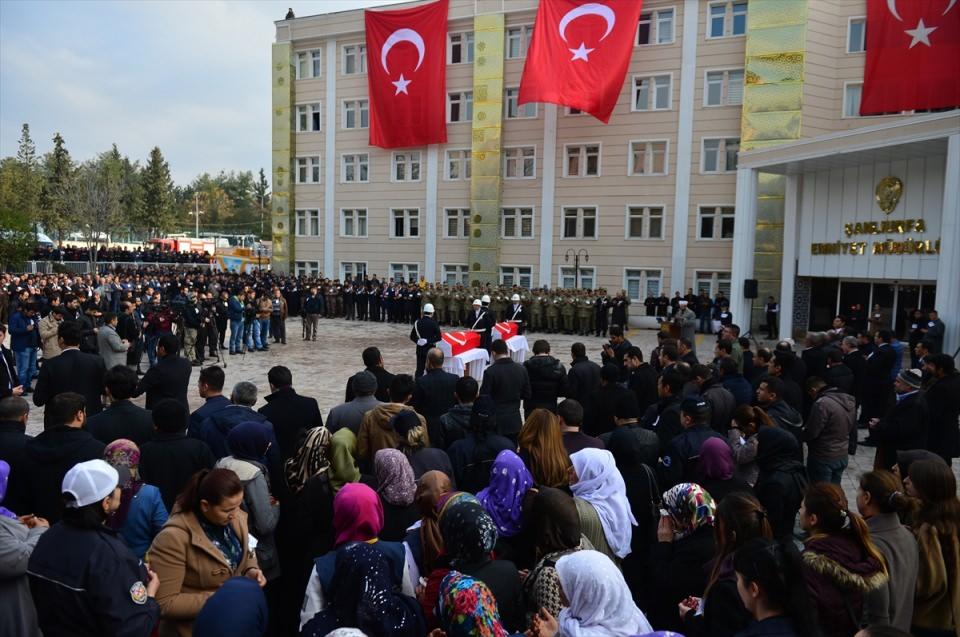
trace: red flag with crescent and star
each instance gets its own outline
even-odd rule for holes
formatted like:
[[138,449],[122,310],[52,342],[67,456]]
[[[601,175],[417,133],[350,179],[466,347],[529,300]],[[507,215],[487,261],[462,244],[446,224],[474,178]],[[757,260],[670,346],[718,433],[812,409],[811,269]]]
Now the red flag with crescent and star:
[[371,145],[386,148],[419,146],[446,142],[446,106],[445,85],[448,0],[439,1],[407,9],[387,11],[365,11],[366,44],[367,48],[370,126],[369,141]]
[[521,79],[519,103],[544,102],[568,106],[590,114],[604,122],[608,122],[621,91],[632,53],[642,4],[641,0],[609,0],[594,2],[571,0],[541,0],[538,11],[532,40]]
[[960,1],[952,0],[867,0],[866,61],[860,108],[860,115],[873,115],[910,110],[947,108],[960,106]]

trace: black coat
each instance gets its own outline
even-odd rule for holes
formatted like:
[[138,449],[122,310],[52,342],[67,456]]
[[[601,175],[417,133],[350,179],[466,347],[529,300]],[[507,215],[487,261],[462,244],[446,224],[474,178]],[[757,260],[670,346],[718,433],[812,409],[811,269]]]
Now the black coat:
[[456,403],[454,392],[459,376],[440,369],[427,369],[425,374],[416,380],[412,403],[415,410],[427,420],[428,434],[431,446],[446,449],[451,442],[445,439],[440,420],[443,415],[453,408]]
[[26,443],[33,438],[25,434],[25,425],[18,421],[0,421],[0,460],[6,461],[12,468],[8,479],[7,492],[2,502],[4,506],[15,513],[20,514],[26,512],[24,507],[26,495],[24,492],[28,483],[24,482],[25,476],[20,474],[20,467],[24,466],[26,460],[25,449]]
[[492,341],[491,331],[497,320],[489,309],[484,308],[481,312],[479,318],[474,310],[469,310],[463,323],[470,329],[482,330],[481,337],[480,348],[485,349],[489,349]]
[[0,360],[0,399],[5,398],[12,395],[12,389],[21,385],[17,371],[13,354],[11,350],[1,345],[0,346],[0,356],[2,356],[2,360]]
[[960,375],[956,372],[943,378],[935,380],[926,391],[926,397],[929,413],[929,433],[927,449],[945,458],[952,458],[960,456],[960,428],[958,428],[958,417],[960,417]]
[[862,400],[867,416],[881,416],[886,410],[893,396],[893,389],[891,376],[896,360],[896,353],[892,346],[886,344],[877,348],[866,361],[865,369],[862,387]]
[[432,347],[442,339],[441,331],[438,323],[432,317],[424,316],[416,321],[414,328],[411,329],[410,340],[416,344],[418,338],[424,338],[427,342],[424,347]]
[[636,396],[640,414],[644,413],[648,407],[657,403],[659,398],[657,386],[658,376],[656,370],[648,363],[643,362],[638,368],[628,371],[627,378],[627,385],[629,389],[633,391]]
[[826,368],[823,378],[827,385],[834,387],[843,392],[851,395],[855,395],[856,379],[851,369],[844,364]]
[[134,404],[128,400],[122,400],[114,403],[100,413],[90,417],[86,423],[86,429],[98,440],[106,445],[118,439],[124,438],[133,441],[139,448],[146,442],[153,438],[154,430],[151,412]]
[[187,437],[185,432],[173,433],[157,432],[152,440],[145,443],[141,448],[139,471],[141,478],[144,482],[155,486],[160,490],[163,501],[168,510],[172,509],[175,500],[193,474],[202,469],[214,467],[216,459],[206,443],[196,439]]
[[652,550],[651,587],[651,598],[647,615],[650,622],[659,629],[665,630],[680,631],[683,627],[677,610],[678,604],[689,596],[702,596],[707,582],[708,574],[704,567],[715,554],[715,544],[712,526],[708,525],[700,528],[685,538],[671,542],[657,542]]
[[267,404],[259,409],[259,413],[272,423],[282,461],[284,462],[296,453],[300,443],[300,438],[307,429],[323,425],[323,419],[317,402],[314,398],[300,395],[291,387],[284,387],[265,397]]
[[596,397],[600,387],[601,375],[601,367],[597,364],[584,357],[574,359],[567,374],[565,393],[566,397],[578,401],[584,409],[584,422],[592,422],[596,414]]
[[140,380],[134,397],[146,394],[145,408],[152,409],[161,400],[169,398],[177,400],[189,409],[187,397],[187,391],[192,371],[192,366],[189,360],[178,355],[168,355],[158,360],[157,364],[150,368]]
[[67,349],[57,356],[44,363],[40,370],[33,397],[34,405],[41,406],[47,404],[55,395],[65,392],[74,392],[84,396],[86,403],[86,413],[88,417],[98,413],[103,410],[102,397],[104,388],[105,364],[99,355],[85,353],[75,349]]
[[69,469],[81,462],[96,459],[102,459],[105,445],[95,439],[86,430],[65,426],[58,426],[46,430],[25,444],[25,464],[19,468],[23,478],[22,484],[26,497],[25,510],[17,512],[21,514],[33,513],[54,523],[60,519],[62,510],[61,491],[63,478]]
[[793,435],[779,427],[763,427],[757,434],[758,445],[757,458],[759,473],[754,489],[757,499],[767,512],[774,536],[778,538],[792,534],[795,519],[808,483],[805,466],[798,460],[799,452],[799,444]]
[[630,391],[615,383],[609,383],[600,387],[596,394],[596,403],[594,416],[590,421],[585,418],[581,428],[586,434],[596,437],[614,430],[616,426],[615,413],[617,406],[625,396],[629,396]]
[[479,394],[488,395],[494,400],[496,407],[498,433],[502,435],[515,435],[519,433],[522,423],[520,410],[522,401],[530,398],[531,394],[530,380],[527,372],[523,365],[517,363],[508,357],[504,357],[495,361],[485,371]]
[[863,384],[865,376],[866,364],[866,360],[859,349],[850,352],[844,355],[843,360],[844,365],[849,368],[854,378],[854,394],[859,403],[862,399]]
[[553,412],[556,411],[558,397],[564,395],[566,376],[566,371],[560,361],[548,355],[535,356],[526,360],[523,364],[526,369],[530,380],[531,392],[530,399],[524,403],[525,415],[529,415],[534,408],[545,408]]
[[[378,401],[385,402],[390,402],[388,389],[395,375],[378,366],[376,367],[367,367],[364,369],[374,375],[377,380],[377,388],[374,395]],[[356,396],[350,385],[350,381],[348,380],[345,393],[345,398],[344,402],[351,402]]]
[[926,449],[928,440],[928,422],[929,418],[926,398],[918,391],[894,403],[871,431],[878,442],[878,468],[890,470],[896,462],[896,451],[919,449]]
[[806,372],[808,376],[815,376],[823,378],[824,373],[826,369],[827,357],[827,353],[826,348],[822,346],[807,348],[801,352],[801,357],[806,367]]

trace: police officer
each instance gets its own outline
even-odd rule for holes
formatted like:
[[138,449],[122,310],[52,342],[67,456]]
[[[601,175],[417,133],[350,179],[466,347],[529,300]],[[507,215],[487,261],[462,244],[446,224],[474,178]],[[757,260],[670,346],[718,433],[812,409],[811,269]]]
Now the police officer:
[[518,335],[524,334],[524,330],[527,320],[526,313],[521,302],[521,295],[514,293],[511,298],[511,304],[507,309],[504,319],[517,324]]
[[442,339],[440,328],[433,317],[435,309],[433,305],[429,303],[423,306],[423,316],[415,321],[409,337],[416,345],[416,356],[417,364],[415,378],[425,375],[425,364],[428,351],[434,347]]
[[712,409],[709,401],[700,396],[693,396],[683,399],[680,405],[680,419],[683,430],[668,443],[665,454],[661,460],[662,488],[668,488],[682,482],[696,482],[696,470],[701,448],[706,439],[715,437],[724,440],[724,438],[710,427]]
[[[474,299],[472,304],[473,310],[468,316],[466,323],[470,325],[470,330],[481,334],[480,348],[489,349],[492,339],[492,331],[495,321],[487,309],[483,307],[483,303],[482,299]],[[484,296],[485,300],[490,298],[488,296]]]

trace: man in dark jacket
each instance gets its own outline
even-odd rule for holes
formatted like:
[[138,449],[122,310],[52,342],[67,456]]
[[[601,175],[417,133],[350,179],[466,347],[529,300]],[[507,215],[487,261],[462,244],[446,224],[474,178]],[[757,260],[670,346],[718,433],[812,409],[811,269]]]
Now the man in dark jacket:
[[473,405],[479,392],[479,385],[476,380],[466,375],[457,380],[454,391],[456,403],[453,407],[440,417],[440,422],[443,438],[448,447],[456,441],[465,437],[470,430],[470,421]]
[[202,369],[199,374],[198,385],[199,395],[205,400],[203,405],[190,414],[188,430],[188,435],[195,438],[199,438],[200,430],[204,420],[213,413],[225,407],[230,404],[230,400],[221,393],[225,382],[225,372],[220,366],[211,366]]
[[902,370],[894,382],[895,402],[881,418],[871,418],[868,422],[871,432],[878,444],[874,465],[875,469],[891,470],[896,461],[896,452],[900,450],[926,449],[928,441],[928,410],[925,397],[920,391],[922,377],[919,370]]
[[66,392],[73,392],[83,396],[87,415],[99,414],[103,407],[102,402],[103,382],[106,370],[103,360],[100,356],[79,351],[79,347],[82,336],[80,324],[70,321],[63,321],[58,328],[58,343],[62,351],[60,355],[44,363],[40,370],[33,398],[35,406],[44,406],[56,395]]
[[150,368],[140,381],[133,396],[137,397],[146,393],[145,408],[150,409],[161,400],[167,398],[172,398],[180,401],[184,406],[189,407],[187,396],[187,390],[192,372],[192,366],[189,360],[178,355],[179,347],[179,342],[176,336],[172,334],[165,334],[158,340],[157,353],[159,359],[156,365]]
[[695,474],[701,446],[709,438],[725,439],[710,427],[711,415],[710,403],[702,397],[687,397],[682,400],[680,407],[680,419],[683,431],[674,437],[667,446],[666,452],[661,458],[660,470],[661,474],[660,487],[666,490],[681,482],[696,482],[697,478]]
[[896,353],[891,345],[892,339],[892,333],[888,330],[880,330],[875,337],[876,349],[867,356],[862,388],[863,392],[862,410],[860,416],[862,423],[867,423],[870,419],[881,417],[887,410],[893,398],[890,377],[896,361]]
[[423,316],[416,320],[410,334],[410,340],[416,344],[416,366],[415,379],[424,376],[428,352],[435,347],[442,337],[439,325],[434,318],[434,306],[430,303],[426,303],[423,309]]
[[605,363],[601,369],[601,386],[596,395],[596,403],[595,416],[592,421],[585,422],[583,428],[584,432],[591,436],[598,437],[615,429],[616,425],[615,411],[618,404],[627,396],[634,400],[633,393],[623,387],[618,383],[620,376],[620,370],[614,363]]
[[680,409],[683,387],[687,380],[686,376],[677,369],[665,370],[658,380],[658,391],[659,399],[657,404],[649,408],[642,418],[641,423],[644,427],[656,433],[660,442],[660,454],[665,453],[672,439],[683,431],[680,419]]
[[782,379],[774,376],[768,376],[761,381],[756,393],[757,403],[779,427],[791,433],[796,439],[800,455],[798,459],[802,460],[803,419],[799,411],[788,404],[782,399],[785,385]]
[[0,400],[0,458],[10,464],[11,470],[7,485],[7,491],[2,503],[6,508],[14,512],[26,512],[24,490],[25,490],[24,475],[20,475],[20,467],[23,467],[26,460],[26,443],[33,439],[25,433],[29,415],[29,403],[23,398],[19,396],[8,396]]
[[25,444],[25,465],[18,468],[22,476],[23,492],[26,498],[26,510],[17,512],[23,514],[32,513],[53,523],[60,519],[62,510],[60,491],[62,480],[67,471],[76,464],[83,461],[102,458],[105,445],[97,440],[83,428],[86,418],[84,397],[78,394],[67,392],[56,395],[46,409],[44,431]]
[[139,468],[140,476],[144,482],[155,486],[159,489],[166,508],[171,511],[176,499],[193,474],[202,469],[212,468],[216,460],[207,444],[201,441],[187,436],[186,430],[187,426],[188,411],[178,400],[166,399],[158,402],[151,413],[155,429],[154,438],[142,446]]
[[536,408],[544,408],[556,413],[558,398],[564,394],[564,389],[567,373],[560,361],[550,355],[550,343],[542,338],[533,343],[533,352],[534,356],[527,360],[523,364],[527,371],[531,387],[531,396],[524,404],[524,411],[525,419]]
[[455,390],[459,377],[443,370],[444,354],[440,349],[434,347],[427,352],[425,374],[416,379],[412,402],[414,409],[426,419],[430,446],[446,450],[449,444],[444,437],[440,418],[456,405]]
[[496,405],[496,416],[498,433],[515,441],[520,431],[522,424],[520,408],[521,402],[530,398],[531,394],[530,381],[525,367],[511,360],[506,342],[498,339],[490,346],[494,361],[485,371],[479,394],[490,396]]
[[859,348],[858,338],[852,336],[847,336],[842,339],[840,347],[843,354],[843,364],[851,371],[854,380],[853,391],[859,407],[862,401],[862,389],[865,376],[866,360]]
[[609,343],[603,345],[603,351],[601,356],[603,364],[611,363],[617,366],[623,380],[626,375],[624,368],[624,357],[632,345],[624,336],[622,326],[615,325],[610,327],[609,333],[610,333]]
[[[713,375],[712,370],[708,366],[698,364],[692,368],[692,379],[684,388],[685,395],[700,395],[710,403],[711,409],[711,427],[720,434],[726,435],[735,410],[737,406],[736,399],[729,389],[724,386],[721,379]],[[733,367],[727,369],[735,369],[735,362]]]
[[925,395],[929,411],[929,435],[927,449],[941,456],[950,466],[953,458],[960,456],[960,427],[957,422],[960,417],[960,376],[950,355],[946,354],[934,354],[927,358],[925,365],[931,381]]
[[627,388],[634,392],[639,410],[641,415],[652,405],[658,401],[657,386],[657,373],[653,366],[643,360],[642,350],[638,347],[634,346],[627,350],[624,359],[624,365],[626,372]]
[[810,482],[831,482],[839,486],[843,472],[847,466],[852,433],[856,432],[856,405],[852,395],[827,384],[822,378],[811,377],[805,385],[812,402],[810,413],[803,428],[803,438],[808,447],[807,470]]
[[580,428],[584,417],[584,410],[578,401],[571,399],[566,399],[558,405],[557,411],[564,447],[569,456],[586,448],[593,448],[604,449],[605,445],[600,439],[583,433]]
[[596,416],[596,396],[600,386],[601,372],[601,367],[587,358],[585,344],[577,342],[572,345],[571,350],[572,363],[566,377],[565,396],[575,400],[584,408],[584,423],[592,423]]
[[827,364],[823,378],[827,385],[834,387],[847,394],[854,395],[856,381],[852,371],[844,362],[844,354],[838,349],[832,349],[828,352],[827,359]]
[[280,458],[284,462],[295,454],[299,446],[300,440],[306,430],[323,425],[323,420],[316,398],[299,395],[292,386],[292,373],[286,366],[275,366],[268,371],[268,382],[272,393],[265,397],[267,404],[259,409],[259,413],[272,423],[279,447]]
[[516,442],[497,434],[496,409],[493,399],[485,395],[480,395],[473,403],[468,431],[465,437],[454,442],[447,451],[454,471],[457,488],[472,493],[476,493],[489,485],[491,467],[499,452],[508,449],[512,451],[516,449]]
[[133,404],[130,400],[137,387],[137,376],[135,371],[123,365],[118,365],[107,371],[104,382],[106,394],[110,402],[109,408],[87,419],[86,428],[94,437],[105,445],[122,438],[131,440],[139,446],[153,437],[153,423],[150,411]]
[[3,345],[3,341],[6,337],[6,330],[4,325],[0,322],[0,399],[16,394],[18,396],[23,395],[24,389],[19,378],[13,352]]
[[806,367],[807,376],[816,376],[822,378],[826,369],[827,357],[827,349],[826,351],[827,338],[826,334],[821,332],[809,332],[806,337],[806,342],[807,348],[801,352],[801,357]]
[[753,392],[752,387],[743,375],[737,371],[737,365],[733,358],[727,357],[721,359],[718,366],[719,375],[722,385],[733,395],[735,402],[735,406],[746,405],[750,405],[753,401]]
[[[390,402],[389,388],[394,376],[395,375],[384,369],[384,365],[381,353],[379,349],[373,346],[365,348],[362,354],[362,359],[365,366],[365,370],[373,374],[377,381],[377,388],[374,395],[379,402]],[[344,402],[352,401],[355,396],[348,379],[346,389]]]

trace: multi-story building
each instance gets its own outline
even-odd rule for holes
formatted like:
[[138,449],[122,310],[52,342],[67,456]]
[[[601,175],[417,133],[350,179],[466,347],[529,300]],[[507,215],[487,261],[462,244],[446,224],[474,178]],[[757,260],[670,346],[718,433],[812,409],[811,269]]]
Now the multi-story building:
[[[342,278],[365,273],[452,283],[480,279],[509,284],[626,289],[632,299],[690,289],[733,295],[735,316],[758,311],[758,303],[744,298],[744,279],[758,279],[760,298],[773,295],[783,302],[782,333],[819,326],[823,319],[811,298],[824,296],[812,279],[832,276],[837,299],[829,314],[844,310],[849,297],[869,304],[875,297],[898,317],[907,305],[888,297],[889,280],[865,285],[854,270],[796,270],[805,248],[797,243],[799,196],[807,186],[796,174],[826,168],[829,161],[786,169],[792,147],[834,136],[833,154],[841,154],[852,131],[932,120],[942,142],[915,172],[946,171],[947,139],[954,143],[960,119],[955,115],[895,114],[869,118],[857,115],[864,64],[866,0],[645,0],[625,83],[608,125],[563,106],[518,103],[518,90],[538,0],[450,0],[447,39],[447,144],[390,150],[370,146],[363,10],[278,20],[273,55],[273,159],[275,268]],[[933,264],[913,273],[905,293],[915,307],[932,307],[942,257],[930,256]],[[499,220],[480,216],[496,191]],[[869,171],[870,189],[887,167]],[[478,231],[498,223],[496,237]],[[491,161],[500,165],[497,177],[490,176]],[[498,151],[490,151],[490,138],[499,139]],[[940,177],[940,195],[949,182]]]

